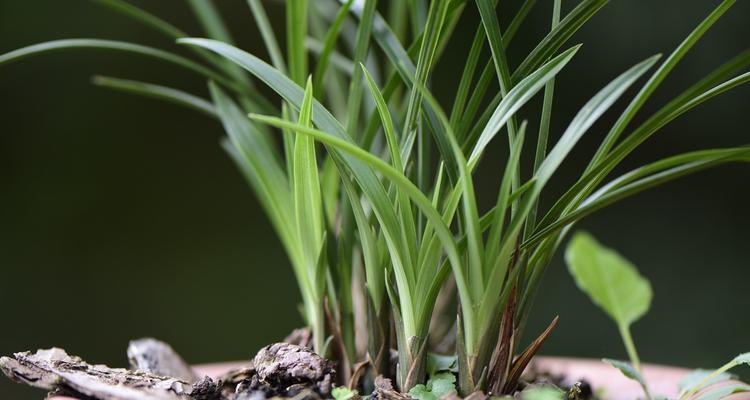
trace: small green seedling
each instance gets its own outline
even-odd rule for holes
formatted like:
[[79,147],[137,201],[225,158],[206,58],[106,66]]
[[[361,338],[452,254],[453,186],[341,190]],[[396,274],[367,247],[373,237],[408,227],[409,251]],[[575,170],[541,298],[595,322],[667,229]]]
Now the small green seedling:
[[[582,232],[577,232],[569,243],[565,256],[571,274],[579,287],[617,323],[631,362],[606,359],[602,360],[620,370],[625,376],[638,382],[641,386],[647,399],[651,398],[647,383],[643,377],[637,352],[630,333],[630,325],[644,315],[649,309],[652,297],[651,286],[647,279],[640,275],[635,266],[615,251],[600,244],[589,234]],[[679,400],[717,400],[734,393],[750,391],[750,385],[735,383],[714,388],[695,397],[698,392],[714,384],[732,379],[732,375],[727,372],[731,369],[742,364],[750,365],[750,353],[744,353],[736,357],[731,361],[715,371],[703,370],[696,370],[681,381]]]
[[630,326],[647,312],[651,304],[652,290],[649,281],[640,275],[636,267],[615,251],[600,245],[589,233],[577,232],[569,243],[565,257],[570,272],[580,289],[590,296],[593,302],[602,308],[616,322],[632,364],[614,360],[604,360],[618,369],[626,376],[639,382],[648,399],[650,396],[647,385],[641,374],[640,361],[630,331]]

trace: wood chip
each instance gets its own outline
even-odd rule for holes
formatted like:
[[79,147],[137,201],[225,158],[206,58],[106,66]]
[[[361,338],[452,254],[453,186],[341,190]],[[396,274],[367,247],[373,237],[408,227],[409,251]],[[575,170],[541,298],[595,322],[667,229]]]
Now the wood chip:
[[103,365],[90,365],[78,357],[70,356],[62,349],[54,348],[46,350],[40,350],[33,354],[29,352],[15,353],[13,357],[0,357],[0,368],[5,375],[18,382],[53,392],[79,397],[106,400],[179,400],[191,398],[192,386],[186,381],[174,378],[169,378],[146,373],[117,368],[110,368]]
[[196,375],[192,369],[179,354],[175,352],[169,344],[152,338],[144,338],[142,339],[134,340],[130,342],[127,350],[128,359],[132,369],[162,376],[178,378],[191,383],[197,381],[200,377]]

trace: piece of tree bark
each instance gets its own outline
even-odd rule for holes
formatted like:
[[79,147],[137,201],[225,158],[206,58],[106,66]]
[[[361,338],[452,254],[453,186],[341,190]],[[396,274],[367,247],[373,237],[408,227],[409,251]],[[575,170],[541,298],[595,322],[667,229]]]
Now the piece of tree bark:
[[[214,380],[208,377],[196,381],[196,375],[168,344],[151,339],[132,342],[128,352],[132,364],[136,371],[89,364],[78,357],[68,355],[64,350],[56,348],[15,354],[11,357],[0,357],[0,370],[15,381],[46,390],[55,394],[90,400],[260,400],[274,397],[293,398],[299,400],[318,400],[322,398],[329,398],[335,377],[335,363],[319,356],[310,349],[286,343],[277,343],[263,348],[246,367],[229,372]],[[164,375],[180,375],[174,377]]]
[[216,397],[206,397],[206,393],[211,393],[211,386],[219,387],[212,381],[203,382],[195,387],[195,394],[193,385],[183,380],[155,375],[149,373],[109,367],[102,365],[90,365],[78,357],[70,356],[62,349],[40,350],[33,354],[29,352],[17,353],[12,357],[0,357],[0,368],[5,375],[16,381],[59,394],[81,398],[105,400],[216,400]]
[[178,378],[191,383],[198,381],[200,377],[196,375],[192,369],[176,351],[167,343],[151,338],[144,338],[136,340],[130,341],[127,351],[128,359],[130,363],[131,369],[161,376]]
[[258,352],[253,361],[253,365],[255,372],[250,387],[255,390],[263,390],[268,397],[277,396],[289,397],[307,388],[324,397],[330,394],[335,378],[335,364],[315,353],[311,349],[286,343],[277,343],[265,347]]

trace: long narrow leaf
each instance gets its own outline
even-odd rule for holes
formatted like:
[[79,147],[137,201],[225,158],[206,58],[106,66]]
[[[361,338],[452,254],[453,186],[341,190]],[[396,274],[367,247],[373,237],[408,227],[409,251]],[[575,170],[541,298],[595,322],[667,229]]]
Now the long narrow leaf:
[[621,134],[643,105],[663,81],[672,70],[694,45],[708,30],[737,0],[724,0],[720,5],[715,8],[713,12],[696,27],[671,54],[632,100],[625,111],[621,115],[607,135],[592,159],[589,169],[599,163],[609,152]]
[[515,71],[512,76],[512,81],[516,82],[522,79],[541,65],[569,40],[569,38],[603,7],[610,0],[583,0],[569,13],[560,22],[532,51]]
[[209,102],[199,97],[180,90],[160,85],[138,81],[101,76],[97,76],[92,80],[95,85],[133,94],[149,97],[184,106],[212,117],[217,117],[216,111],[213,105]]
[[250,8],[267,50],[271,59],[273,65],[279,70],[283,72],[286,71],[286,65],[275,34],[264,7],[263,6],[261,0],[248,0],[248,4]]
[[602,208],[623,199],[653,187],[660,186],[672,180],[729,162],[750,162],[750,147],[740,147],[739,148],[712,150],[705,150],[667,158],[632,171],[616,179],[592,195],[576,210],[567,214],[552,224],[547,226],[523,243],[522,247],[531,247],[547,237]]
[[0,55],[0,65],[11,63],[33,56],[65,50],[78,49],[111,50],[133,53],[175,64],[204,76],[225,86],[240,91],[245,90],[235,83],[207,68],[186,58],[155,48],[126,42],[100,39],[61,39],[28,46]]
[[321,98],[323,93],[324,81],[327,71],[328,64],[337,42],[342,25],[354,0],[348,0],[340,9],[326,34],[323,47],[320,53],[314,74],[313,82],[316,92],[316,98]]
[[547,81],[559,73],[562,69],[572,58],[580,47],[580,45],[571,48],[549,61],[549,62],[521,81],[504,97],[495,110],[483,130],[468,159],[470,169],[475,166],[484,150],[491,140],[515,113],[543,87]]

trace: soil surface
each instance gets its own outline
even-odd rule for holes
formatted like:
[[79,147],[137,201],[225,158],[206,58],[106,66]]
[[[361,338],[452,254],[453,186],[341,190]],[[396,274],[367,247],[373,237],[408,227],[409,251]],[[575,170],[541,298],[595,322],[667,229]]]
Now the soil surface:
[[[51,396],[66,396],[87,400],[261,400],[275,398],[314,399],[330,398],[336,381],[336,363],[319,356],[307,347],[286,342],[272,344],[261,349],[253,359],[247,363],[213,378],[199,375],[167,343],[148,338],[130,342],[127,352],[131,369],[113,368],[102,365],[93,365],[58,348],[20,353],[0,358],[0,370],[12,380],[48,391]],[[410,396],[398,392],[389,379],[379,376],[374,379],[371,399],[408,400]],[[519,392],[530,384],[563,386],[565,378],[532,370],[519,385]],[[591,387],[585,383],[575,383],[569,390],[569,398],[581,400],[591,398]],[[476,392],[465,398],[473,400],[488,399],[484,393]],[[304,338],[295,342],[305,344]],[[454,395],[449,397],[453,400],[460,399]]]

